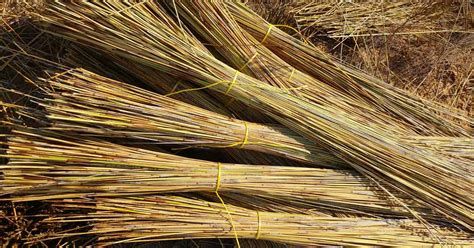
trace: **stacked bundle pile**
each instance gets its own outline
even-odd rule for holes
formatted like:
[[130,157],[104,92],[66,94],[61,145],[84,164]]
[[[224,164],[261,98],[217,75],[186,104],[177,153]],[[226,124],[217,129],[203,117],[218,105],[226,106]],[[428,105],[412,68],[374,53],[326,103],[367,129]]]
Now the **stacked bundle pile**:
[[336,62],[331,56],[269,24],[243,4],[235,2],[170,1],[80,2],[45,1],[44,10],[33,13],[30,21],[46,39],[60,40],[63,45],[54,57],[42,57],[44,44],[36,46],[32,40],[22,52],[41,62],[37,72],[20,73],[25,63],[8,64],[16,60],[8,56],[6,66],[23,77],[30,86],[28,91],[2,86],[2,95],[14,95],[1,100],[5,116],[2,122],[10,131],[4,135],[0,184],[3,202],[15,204],[43,204],[54,211],[24,217],[27,221],[52,228],[45,230],[37,227],[15,237],[17,241],[29,244],[49,242],[106,245],[188,239],[209,239],[232,238],[239,248],[244,238],[300,245],[432,245],[440,244],[473,245],[472,232],[474,228],[473,181],[474,140],[468,128],[474,120],[462,111],[447,111],[444,105],[419,98],[360,71]]

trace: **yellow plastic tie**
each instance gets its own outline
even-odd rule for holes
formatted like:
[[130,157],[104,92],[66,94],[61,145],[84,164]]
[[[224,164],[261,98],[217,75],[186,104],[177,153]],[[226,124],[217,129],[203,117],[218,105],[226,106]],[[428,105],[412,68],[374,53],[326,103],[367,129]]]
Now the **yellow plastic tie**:
[[238,74],[241,72],[237,71],[236,72],[233,79],[229,85],[229,86],[225,93],[227,95],[230,91],[235,83],[238,75]]
[[179,91],[166,94],[165,96],[169,96],[177,94],[181,94],[182,93],[196,91],[205,89],[210,88],[223,83],[227,83],[230,81],[226,80],[222,80],[205,86],[196,88],[184,89]]
[[253,60],[258,54],[258,50],[243,66],[238,70],[241,71],[247,67]]
[[246,121],[244,121],[245,129],[245,135],[240,147],[241,148],[242,148],[248,143],[248,139],[249,131],[248,125]]
[[262,45],[266,40],[270,33],[272,29],[272,28],[276,25],[270,24],[268,29],[264,37],[260,43]]
[[260,43],[261,46],[266,40],[270,34],[271,31],[273,27],[284,27],[292,30],[301,36],[302,39],[305,44],[308,44],[308,41],[305,39],[303,34],[298,30],[293,27],[288,25],[279,24],[273,25],[275,24],[269,24],[269,28],[266,33],[264,37]]
[[255,238],[257,241],[260,237],[261,233],[261,220],[260,213],[257,209],[257,230]]
[[236,228],[235,227],[230,211],[229,212],[228,208],[219,194],[218,191],[220,187],[221,181],[221,176],[222,164],[219,162],[217,162],[218,166],[217,178],[216,182],[215,193],[218,198],[224,207],[228,215],[232,229],[233,229],[236,242],[238,248],[240,248],[240,245]]
[[176,83],[168,94],[173,94],[174,91],[178,88],[181,83],[181,81],[177,81]]
[[218,166],[217,177],[215,189],[215,193],[218,194],[218,191],[220,187],[221,179],[221,170],[222,164],[219,162],[217,162]]
[[295,68],[293,68],[289,77],[288,81],[292,81],[291,80],[295,72]]

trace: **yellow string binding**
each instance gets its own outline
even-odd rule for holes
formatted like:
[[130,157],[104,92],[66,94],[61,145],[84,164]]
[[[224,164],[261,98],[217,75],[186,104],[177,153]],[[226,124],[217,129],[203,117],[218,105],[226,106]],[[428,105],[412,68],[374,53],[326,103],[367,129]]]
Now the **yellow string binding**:
[[218,167],[216,184],[215,191],[215,193],[218,198],[224,207],[228,215],[232,229],[233,229],[236,242],[238,248],[240,248],[240,245],[236,228],[235,227],[230,211],[229,212],[228,208],[219,194],[218,191],[220,187],[221,183],[221,176],[222,164],[219,162],[217,162]]
[[261,220],[260,213],[257,209],[256,213],[257,211],[257,230],[255,238],[257,241],[260,237],[261,233]]
[[245,129],[245,135],[240,147],[241,148],[242,148],[247,144],[248,140],[249,130],[248,125],[246,121],[244,121]]
[[258,51],[257,51],[239,70],[240,72],[248,66],[258,54]]
[[225,93],[227,95],[230,91],[235,83],[237,79],[237,77],[240,72],[238,71],[237,70],[232,81],[229,85],[229,86]]
[[228,83],[231,81],[225,80],[221,80],[223,81],[218,81],[214,83],[210,84],[206,86],[195,88],[184,89],[182,90],[170,93],[169,93],[163,96],[171,96],[176,94],[180,94],[185,92],[189,92],[201,90],[213,87],[220,84],[224,83]]
[[271,31],[274,26],[273,24],[270,24],[268,29],[264,37],[260,43],[261,44],[263,44],[265,42]]
[[293,27],[288,25],[278,24],[269,24],[269,27],[264,37],[260,43],[261,46],[266,40],[270,34],[270,33],[274,26],[275,27],[284,27],[292,30],[296,33],[300,35],[303,40],[304,43],[307,44],[308,44],[308,41],[305,39],[303,34],[298,30]]
[[[248,123],[245,121],[243,121],[245,128],[245,133],[242,141],[240,141],[227,145],[207,145],[206,147],[224,148],[228,148],[235,147],[240,145],[239,149],[240,148],[242,148],[246,145],[250,143],[248,142],[249,136],[249,130]],[[177,148],[172,148],[172,150],[183,150],[191,148],[200,147],[198,146],[185,146],[187,147]],[[276,144],[272,146],[279,147],[286,147],[288,146],[276,145]],[[261,143],[259,142],[255,142],[255,144],[259,144]],[[262,143],[260,144],[265,144],[266,143]]]

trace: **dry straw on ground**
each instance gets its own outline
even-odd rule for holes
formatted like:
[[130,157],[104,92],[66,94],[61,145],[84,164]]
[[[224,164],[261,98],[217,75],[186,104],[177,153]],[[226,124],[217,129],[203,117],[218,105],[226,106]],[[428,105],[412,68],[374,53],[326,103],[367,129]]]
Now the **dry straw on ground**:
[[[343,114],[330,107],[303,100],[275,87],[271,87],[228,66],[185,40],[178,28],[170,28],[166,21],[166,16],[161,7],[152,2],[131,6],[119,4],[107,5],[87,3],[87,11],[79,5],[51,5],[41,18],[50,32],[110,51],[110,47],[114,47],[113,52],[162,71],[175,71],[177,77],[190,80],[233,97],[257,108],[264,113],[271,116],[289,128],[322,145],[362,173],[376,180],[381,180],[391,186],[408,194],[421,204],[441,212],[449,218],[469,228],[472,228],[471,195],[467,189],[473,188],[469,176],[464,173],[451,161],[438,154],[417,149],[411,145],[401,142],[399,138],[383,129],[354,121],[349,115]],[[435,123],[436,117],[430,115],[429,120]],[[421,107],[411,113],[417,113],[425,108]],[[129,29],[130,26],[137,26],[137,29]],[[423,113],[430,113],[428,108]],[[95,30],[101,30],[100,35]],[[261,32],[267,32],[268,28]]]
[[[452,5],[435,2],[368,3],[364,1],[338,3],[330,6],[314,2],[280,0],[247,2],[261,13],[266,11],[259,2],[272,3],[279,13],[265,20],[242,3],[234,1],[168,1],[95,2],[46,1],[40,5],[6,11],[27,2],[8,1],[2,5],[0,68],[1,122],[7,134],[1,136],[1,164],[0,231],[6,234],[0,242],[52,245],[107,245],[180,239],[233,238],[238,248],[245,243],[242,239],[267,240],[299,245],[472,245],[473,215],[473,118],[469,113],[471,67],[468,63],[470,44],[468,15],[470,4]],[[432,44],[434,49],[412,49],[413,37],[420,37],[416,44]],[[411,66],[425,54],[426,68]],[[415,91],[416,95],[392,85]]]

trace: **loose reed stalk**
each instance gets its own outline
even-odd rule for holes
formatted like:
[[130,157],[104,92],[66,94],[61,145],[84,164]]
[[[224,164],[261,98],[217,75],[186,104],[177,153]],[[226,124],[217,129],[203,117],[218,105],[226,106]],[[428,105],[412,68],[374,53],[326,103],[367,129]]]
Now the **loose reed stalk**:
[[[348,93],[370,102],[381,111],[389,113],[414,127],[418,127],[417,131],[421,134],[434,136],[441,135],[469,136],[469,132],[451,120],[457,120],[474,126],[474,119],[468,117],[465,113],[437,103],[423,99],[388,84],[355,68],[339,63],[335,59],[312,46],[292,37],[278,28],[271,25],[244,5],[236,2],[226,2],[227,6],[243,29],[250,33],[259,41],[265,40],[264,45],[292,66],[311,75],[339,91],[347,91]],[[440,118],[441,114],[448,118]]]
[[[212,192],[217,188],[223,192],[232,192],[250,195],[261,195],[270,198],[290,199],[312,205],[330,206],[343,212],[392,214],[405,217],[406,209],[394,207],[394,203],[387,199],[383,191],[377,191],[367,179],[350,171],[294,167],[245,165],[219,163],[187,158],[179,156],[137,148],[128,147],[104,141],[70,137],[45,131],[26,130],[13,130],[7,144],[8,148],[6,153],[0,156],[10,159],[9,163],[0,167],[3,173],[2,188],[4,193],[16,194],[11,198],[16,201],[28,201],[90,196],[136,195],[175,192],[190,192],[203,191]],[[424,210],[412,205],[414,209]],[[425,212],[429,217],[431,213]]]
[[[414,146],[400,141],[399,137],[395,137],[386,130],[354,121],[349,116],[334,109],[301,99],[246,75],[242,74],[182,39],[179,34],[167,27],[168,18],[162,7],[153,2],[144,2],[140,4],[116,3],[106,5],[101,3],[63,4],[56,2],[50,4],[41,19],[51,33],[79,41],[136,61],[165,72],[172,71],[177,77],[189,80],[211,89],[225,93],[259,109],[286,126],[313,141],[319,143],[365,175],[377,181],[382,181],[393,188],[405,192],[425,206],[444,214],[446,217],[470,229],[474,227],[473,206],[474,199],[470,189],[474,188],[472,176],[464,174],[454,163],[444,156],[420,149]],[[429,115],[422,123],[432,127],[431,123],[435,123],[440,131],[446,122],[451,131],[452,123],[441,120],[438,116]],[[411,119],[413,115],[406,115],[407,119]],[[422,113],[432,113],[427,110]]]
[[[234,230],[239,238],[260,239],[299,245],[366,245],[389,246],[423,246],[441,244],[469,245],[473,243],[464,234],[445,229],[435,228],[431,230],[446,238],[440,241],[431,238],[424,228],[415,222],[408,220],[386,220],[371,218],[335,217],[256,211],[230,205],[225,207],[221,204],[197,199],[192,199],[175,196],[151,196],[147,197],[107,198],[65,200],[55,204],[61,208],[84,209],[92,212],[88,214],[79,214],[53,217],[46,219],[42,223],[90,223],[91,230],[83,232],[51,233],[33,238],[40,240],[54,239],[87,234],[98,235],[98,246],[104,246],[123,243],[129,243],[179,239],[206,238],[234,238]],[[229,213],[233,219],[227,218]]]

